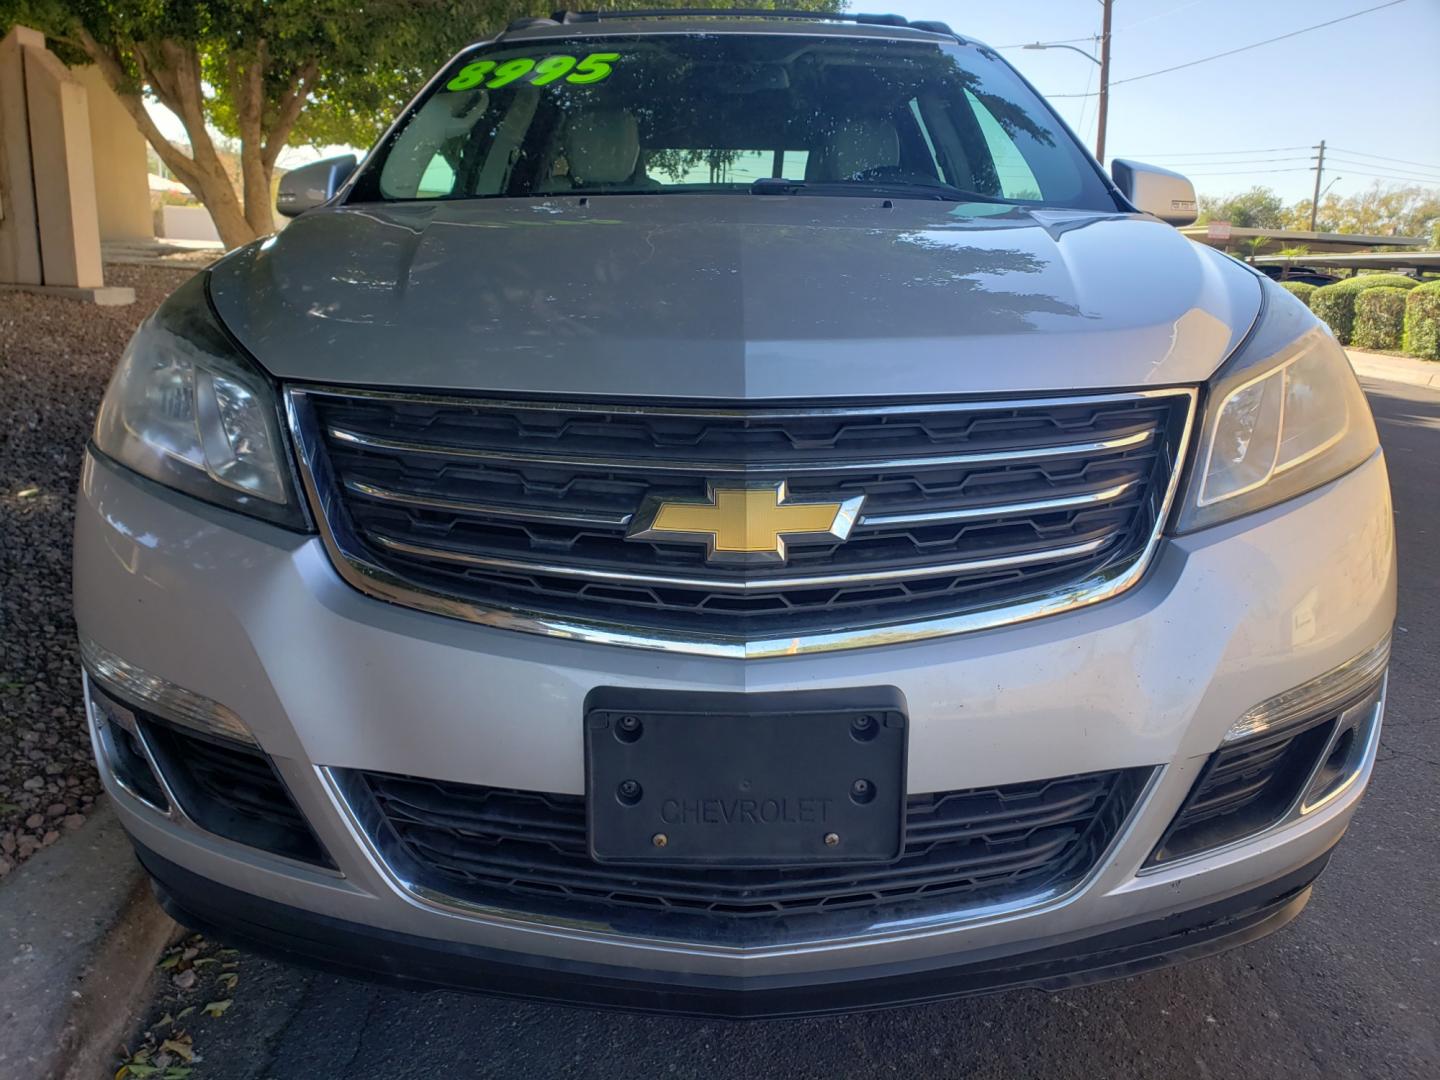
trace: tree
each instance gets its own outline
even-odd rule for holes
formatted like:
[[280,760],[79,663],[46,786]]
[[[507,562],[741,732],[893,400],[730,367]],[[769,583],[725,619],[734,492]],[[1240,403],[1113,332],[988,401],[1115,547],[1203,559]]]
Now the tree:
[[1278,229],[1284,227],[1286,212],[1284,200],[1269,187],[1257,186],[1241,194],[1223,197],[1203,196],[1199,197],[1199,224],[1211,221],[1225,221],[1238,228],[1265,228]]
[[1282,281],[1288,280],[1290,273],[1293,268],[1295,259],[1300,258],[1310,253],[1308,245],[1301,244],[1280,248],[1276,254],[1289,260],[1284,264],[1281,276]]
[[[94,63],[164,164],[207,208],[226,247],[234,247],[273,231],[272,185],[277,158],[291,141],[368,145],[416,89],[457,50],[502,28],[514,17],[549,13],[554,4],[521,0],[185,0],[0,0],[0,32],[18,22],[42,30],[65,61]],[[177,116],[189,137],[188,151],[167,141],[145,108],[147,98],[160,102]],[[214,131],[239,141],[240,190],[228,175]],[[624,0],[616,6],[725,7],[730,0]],[[754,6],[833,10],[838,0],[763,0]]]
[[[1342,198],[1333,194],[1322,199],[1317,217],[1317,228],[1321,231],[1378,235],[1428,236],[1440,226],[1440,189],[1416,185],[1386,186],[1377,181],[1370,189]],[[1311,200],[1303,200],[1287,211],[1288,228],[1308,228]]]
[[1270,242],[1271,238],[1263,234],[1241,240],[1241,246],[1249,249],[1248,259],[1244,260],[1253,264],[1254,260]]

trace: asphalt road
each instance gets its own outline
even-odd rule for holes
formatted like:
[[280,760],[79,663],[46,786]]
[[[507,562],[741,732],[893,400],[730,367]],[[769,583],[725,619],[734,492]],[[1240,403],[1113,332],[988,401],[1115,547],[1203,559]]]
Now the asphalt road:
[[[240,956],[232,1005],[219,1020],[197,1015],[187,1020],[200,1061],[194,1078],[529,1077],[825,1078],[874,1077],[1214,1078],[1279,1080],[1440,1076],[1440,724],[1435,723],[1440,687],[1440,394],[1377,381],[1368,385],[1390,464],[1399,533],[1401,592],[1387,721],[1372,788],[1304,916],[1290,927],[1248,948],[1166,971],[1056,995],[1030,991],[851,1017],[739,1024],[608,1014],[440,992],[406,992],[309,972],[255,957]],[[153,1018],[177,1004],[168,998],[157,1003]]]

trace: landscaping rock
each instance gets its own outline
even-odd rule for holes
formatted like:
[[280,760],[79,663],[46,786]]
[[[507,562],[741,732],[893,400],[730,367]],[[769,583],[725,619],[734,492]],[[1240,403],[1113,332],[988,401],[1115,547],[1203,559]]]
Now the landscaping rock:
[[89,812],[100,789],[85,723],[71,603],[70,568],[74,497],[83,450],[108,377],[133,330],[190,272],[127,266],[106,268],[107,283],[135,288],[138,302],[128,307],[87,307],[65,299],[15,292],[0,292],[0,583],[0,769],[0,849],[9,863],[22,861],[60,837],[63,820]]

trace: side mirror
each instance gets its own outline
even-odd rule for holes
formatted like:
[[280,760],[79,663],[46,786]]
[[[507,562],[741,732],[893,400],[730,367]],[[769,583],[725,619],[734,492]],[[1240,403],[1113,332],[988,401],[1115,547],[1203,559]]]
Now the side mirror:
[[350,154],[314,162],[289,171],[280,180],[275,207],[281,215],[292,218],[329,201],[358,166],[357,156]]
[[1184,176],[1161,168],[1130,160],[1116,159],[1112,161],[1112,175],[1121,192],[1140,211],[1151,214],[1175,226],[1192,224],[1197,218],[1197,201],[1193,184]]

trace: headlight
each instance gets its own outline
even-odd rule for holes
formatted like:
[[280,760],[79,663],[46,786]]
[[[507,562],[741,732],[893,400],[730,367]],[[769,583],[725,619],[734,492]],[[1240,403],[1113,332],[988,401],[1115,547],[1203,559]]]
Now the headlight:
[[238,352],[209,308],[203,273],[179,288],[137,331],[121,358],[99,409],[94,435],[95,446],[106,455],[154,481],[212,503],[289,526],[303,528],[308,524],[297,500],[285,444],[282,439],[275,396],[269,382]]
[[1274,505],[1325,484],[1366,461],[1377,450],[1378,440],[1370,409],[1342,347],[1296,298],[1268,281],[1264,283],[1266,302],[1260,320],[1240,349],[1213,379],[1188,494],[1176,521],[1179,533],[1205,527]]

